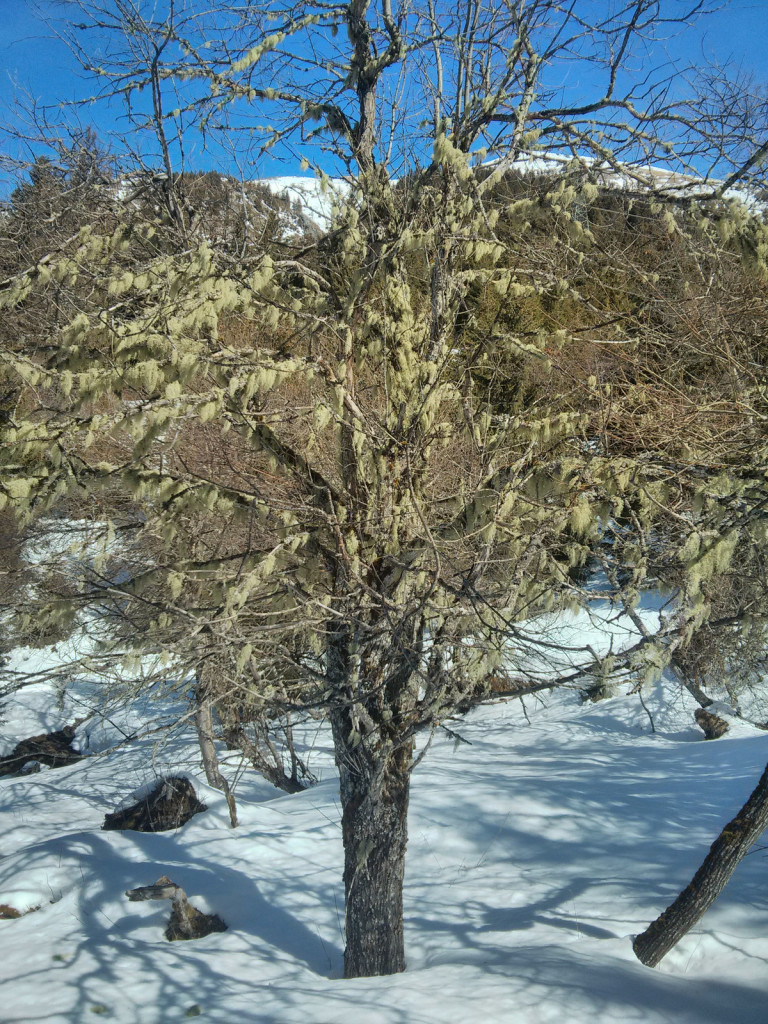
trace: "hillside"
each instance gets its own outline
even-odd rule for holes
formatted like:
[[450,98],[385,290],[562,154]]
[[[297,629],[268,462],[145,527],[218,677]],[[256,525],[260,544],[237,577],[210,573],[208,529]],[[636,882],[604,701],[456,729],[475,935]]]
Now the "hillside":
[[[724,739],[707,743],[692,722],[694,702],[666,681],[645,696],[656,732],[635,695],[582,705],[574,692],[484,707],[450,723],[455,736],[439,731],[413,782],[405,890],[407,971],[385,979],[342,980],[343,914],[338,789],[329,734],[317,725],[301,737],[320,783],[302,794],[286,797],[248,772],[237,783],[241,825],[229,830],[224,797],[203,782],[194,736],[185,731],[156,739],[150,735],[111,751],[122,730],[132,732],[162,710],[145,704],[110,712],[110,723],[91,718],[77,729],[79,745],[91,755],[76,765],[0,781],[2,853],[0,903],[30,914],[0,922],[0,973],[3,1020],[15,1024],[36,1020],[70,1024],[97,1016],[127,1024],[158,1024],[192,1017],[229,1024],[234,1020],[273,1024],[353,1024],[363,1017],[367,1024],[463,1024],[467,1021],[588,1024],[634,1020],[647,1024],[757,1024],[764,1019],[767,992],[762,963],[768,955],[768,907],[764,898],[764,852],[759,846],[747,857],[716,905],[656,971],[642,967],[632,955],[631,940],[687,882],[713,838],[750,792],[768,757],[768,736],[738,719]],[[210,808],[174,833],[101,832],[104,814],[148,780],[181,767]],[[229,931],[192,942],[165,942],[168,903],[128,903],[124,890],[152,883],[163,874],[184,887],[193,903],[224,918]],[[5,707],[4,743],[82,716],[88,690],[75,687],[64,708],[56,708],[51,690],[38,685],[19,692]],[[17,650],[12,657],[28,666],[39,654]]]

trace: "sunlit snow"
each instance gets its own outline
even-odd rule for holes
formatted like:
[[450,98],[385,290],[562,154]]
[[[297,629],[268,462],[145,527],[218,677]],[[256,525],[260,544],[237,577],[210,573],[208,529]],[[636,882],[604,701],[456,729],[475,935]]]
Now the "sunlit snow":
[[[0,903],[28,913],[16,920],[0,920],[1,1018],[6,1021],[82,1022],[96,1015],[130,1024],[184,1020],[188,1014],[212,1021],[397,1024],[483,1021],[522,1024],[619,1022],[698,1024],[766,1020],[768,933],[765,853],[758,845],[744,861],[718,903],[655,971],[641,966],[632,953],[631,938],[651,921],[688,881],[715,837],[756,784],[768,757],[768,735],[737,719],[726,738],[707,743],[693,722],[694,701],[665,681],[645,695],[656,732],[635,695],[582,705],[575,690],[488,706],[449,724],[460,740],[440,730],[413,780],[405,896],[408,970],[397,977],[343,981],[342,854],[337,786],[329,735],[318,725],[302,737],[320,784],[294,797],[281,794],[248,770],[236,782],[241,826],[231,831],[222,795],[206,787],[190,729],[162,738],[152,734],[65,768],[0,781]],[[188,773],[209,808],[175,833],[101,832],[104,815],[135,790],[166,771]],[[168,943],[163,937],[168,903],[128,903],[125,890],[155,882],[164,873],[184,887],[195,906],[223,917],[230,930],[197,941]],[[59,705],[52,687],[42,684],[22,689],[6,703],[4,731],[7,743],[82,716],[82,703]],[[162,711],[146,702],[111,712],[111,723],[84,722],[77,732],[82,750],[103,750]]]

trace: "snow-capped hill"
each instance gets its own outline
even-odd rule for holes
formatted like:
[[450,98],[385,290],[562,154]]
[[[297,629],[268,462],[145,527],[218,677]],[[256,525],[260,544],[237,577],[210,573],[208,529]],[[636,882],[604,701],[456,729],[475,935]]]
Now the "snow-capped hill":
[[[627,164],[618,168],[592,157],[582,156],[576,159],[569,155],[543,152],[535,155],[524,155],[511,162],[510,169],[522,174],[555,175],[580,168],[585,176],[602,188],[625,192],[653,193],[662,197],[681,199],[697,196],[706,199],[716,195],[723,184],[722,180],[676,171],[669,167],[651,164]],[[766,210],[766,204],[753,193],[744,188],[733,187],[724,190],[722,197],[726,199],[737,199],[752,211],[758,213]]]
[[342,179],[310,176],[277,176],[258,179],[258,183],[264,186],[277,196],[289,202],[292,208],[298,206],[305,217],[316,227],[324,231],[330,226],[334,210],[344,199],[349,190],[349,184]]
[[[719,180],[687,174],[662,166],[650,164],[627,165],[625,169],[617,169],[592,157],[580,157],[578,161],[585,175],[599,187],[624,192],[653,193],[662,197],[681,199],[698,196],[705,199],[714,195],[722,184]],[[266,187],[276,196],[288,202],[292,211],[301,215],[309,227],[325,231],[329,228],[335,208],[342,204],[349,192],[349,182],[341,178],[319,177],[311,175],[287,175],[258,179],[258,184]],[[520,156],[509,164],[509,170],[523,174],[556,176],[577,168],[577,162],[569,155],[542,152]],[[729,188],[722,193],[724,199],[738,199],[753,212],[760,213],[766,209],[766,204],[744,188]]]

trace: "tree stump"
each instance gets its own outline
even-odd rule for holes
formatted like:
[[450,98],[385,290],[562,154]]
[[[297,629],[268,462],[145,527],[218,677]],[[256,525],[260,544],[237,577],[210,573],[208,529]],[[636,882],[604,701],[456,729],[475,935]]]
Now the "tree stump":
[[168,899],[172,900],[172,913],[164,934],[169,941],[200,939],[212,933],[227,931],[227,925],[216,915],[205,914],[190,904],[184,890],[173,882],[166,876],[161,876],[154,885],[141,887],[126,891],[125,895],[131,901],[161,900]]
[[695,719],[697,723],[703,731],[707,740],[719,738],[727,732],[729,728],[728,722],[724,719],[699,707],[695,712]]
[[196,814],[206,810],[207,806],[199,800],[190,781],[183,777],[168,777],[160,780],[154,789],[127,808],[106,814],[102,830],[132,830],[144,832],[157,832],[179,828]]
[[20,741],[9,755],[0,758],[0,776],[26,774],[39,769],[30,769],[26,766],[32,762],[54,768],[70,765],[83,759],[83,755],[73,750],[71,746],[77,727],[84,719],[77,719],[74,723],[54,732],[42,734]]

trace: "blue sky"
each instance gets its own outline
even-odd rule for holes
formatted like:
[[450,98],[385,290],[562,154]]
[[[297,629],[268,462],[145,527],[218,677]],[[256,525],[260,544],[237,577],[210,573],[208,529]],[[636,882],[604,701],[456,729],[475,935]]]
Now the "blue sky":
[[[47,104],[89,95],[93,87],[81,77],[68,50],[36,16],[36,11],[46,11],[46,0],[40,0],[34,5],[23,0],[0,0],[0,119],[5,121],[18,88]],[[667,42],[670,52],[680,60],[696,63],[712,59],[735,66],[762,82],[768,82],[768,0],[725,0],[722,9]],[[293,173],[299,170],[295,154],[277,149],[272,157],[262,158],[258,170],[261,175]],[[91,121],[105,134],[116,112],[90,107],[82,114],[85,121]],[[607,7],[613,1],[605,0]]]

